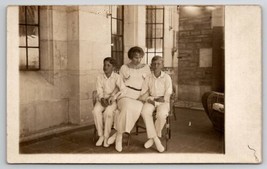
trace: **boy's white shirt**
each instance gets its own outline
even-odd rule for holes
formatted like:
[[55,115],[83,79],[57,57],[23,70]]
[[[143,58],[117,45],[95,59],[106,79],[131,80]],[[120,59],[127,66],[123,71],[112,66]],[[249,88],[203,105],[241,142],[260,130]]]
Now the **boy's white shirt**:
[[[172,81],[169,75],[162,71],[159,77],[158,78],[156,77],[155,76],[153,72],[149,75],[146,78],[142,86],[141,96],[142,95],[143,95],[147,92],[149,93],[149,97],[147,97],[146,102],[148,99],[153,100],[158,97],[163,96],[164,96],[164,100],[165,102],[169,102],[171,94],[172,94]],[[155,102],[155,105],[157,106],[162,103],[160,102]]]
[[126,87],[120,75],[114,72],[113,71],[109,78],[103,73],[97,77],[96,87],[98,100],[100,101],[101,98],[108,98],[112,96],[116,99],[120,94],[122,94]]

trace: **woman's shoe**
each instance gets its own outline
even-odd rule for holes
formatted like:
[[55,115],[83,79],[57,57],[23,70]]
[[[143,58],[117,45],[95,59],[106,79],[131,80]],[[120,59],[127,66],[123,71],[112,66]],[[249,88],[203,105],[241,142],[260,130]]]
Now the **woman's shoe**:
[[123,151],[122,150],[122,134],[117,133],[116,140],[115,149],[119,152]]

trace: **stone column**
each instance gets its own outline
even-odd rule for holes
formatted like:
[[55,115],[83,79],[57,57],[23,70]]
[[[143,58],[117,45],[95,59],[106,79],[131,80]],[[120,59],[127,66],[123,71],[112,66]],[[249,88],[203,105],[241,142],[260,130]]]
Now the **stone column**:
[[80,77],[79,64],[80,57],[79,56],[80,53],[79,48],[80,44],[79,37],[79,7],[77,6],[72,6],[67,8],[67,33],[68,41],[67,46],[68,66],[69,82],[70,87],[69,108],[69,121],[70,123],[79,124],[80,122],[80,92],[79,81]]
[[[125,45],[124,52],[124,63],[128,63],[129,61],[127,54],[128,51],[131,47],[136,46],[142,47],[145,52],[145,42],[146,34],[145,36],[146,30],[145,26],[146,18],[146,7],[144,6],[125,6],[124,9],[124,47]],[[144,59],[141,61],[145,63],[145,59]]]
[[79,6],[74,7],[68,7],[68,59],[69,81],[71,89],[69,113],[70,121],[72,123],[80,124],[85,123],[93,124],[92,109],[92,91],[95,90],[95,86],[96,76],[102,73],[103,59],[111,56],[111,36],[110,17],[107,17],[108,6]]
[[108,6],[79,6],[79,68],[80,72],[79,77],[79,96],[80,104],[79,102],[80,112],[80,122],[93,124],[93,117],[91,112],[93,108],[92,101],[92,91],[96,89],[96,78],[99,74],[103,72],[103,60],[107,57],[111,57],[111,26],[110,22],[111,20],[110,16],[107,16]]

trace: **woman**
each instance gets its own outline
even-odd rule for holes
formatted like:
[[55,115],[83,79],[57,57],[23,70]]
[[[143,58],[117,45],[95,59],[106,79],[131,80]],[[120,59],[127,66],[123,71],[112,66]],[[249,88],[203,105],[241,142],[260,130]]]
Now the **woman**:
[[130,133],[135,124],[139,117],[142,109],[143,103],[137,99],[139,98],[141,90],[142,84],[145,78],[145,76],[151,73],[149,66],[141,63],[141,61],[144,55],[144,51],[139,47],[136,46],[131,48],[128,52],[128,58],[131,60],[130,63],[123,65],[120,70],[120,74],[124,82],[127,87],[125,93],[119,97],[118,102],[118,107],[119,111],[115,118],[117,122],[115,127],[117,131],[108,141],[108,144],[112,144],[115,140],[115,135],[116,137],[115,147],[118,152],[122,152],[122,137],[124,132]]

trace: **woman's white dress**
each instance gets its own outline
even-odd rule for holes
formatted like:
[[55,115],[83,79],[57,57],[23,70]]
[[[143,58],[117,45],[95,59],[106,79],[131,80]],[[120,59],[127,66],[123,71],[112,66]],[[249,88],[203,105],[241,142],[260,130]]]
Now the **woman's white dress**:
[[116,126],[114,127],[121,133],[126,132],[130,133],[130,132],[134,126],[140,115],[142,108],[143,104],[140,100],[136,100],[140,95],[142,84],[146,76],[151,73],[149,66],[147,65],[138,69],[130,68],[126,65],[123,65],[120,70],[120,74],[124,82],[127,87],[126,91],[118,100],[118,107],[119,111],[116,118],[117,122]]

